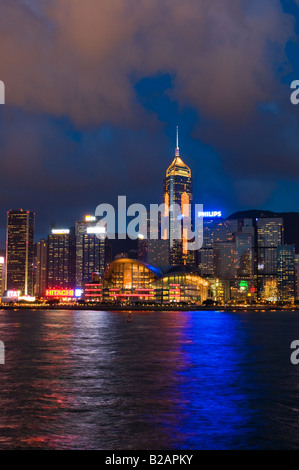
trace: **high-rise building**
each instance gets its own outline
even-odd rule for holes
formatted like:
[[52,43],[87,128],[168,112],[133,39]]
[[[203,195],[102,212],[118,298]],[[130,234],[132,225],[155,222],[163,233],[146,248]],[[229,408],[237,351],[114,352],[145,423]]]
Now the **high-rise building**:
[[106,237],[105,233],[98,231],[99,227],[88,227],[87,231],[84,235],[83,240],[83,270],[82,274],[83,282],[89,282],[91,278],[93,273],[98,273],[102,278],[104,275],[105,269],[111,261],[111,247],[110,240]]
[[85,220],[76,222],[76,287],[83,287],[85,283],[90,281],[91,277],[94,272],[99,273],[102,277],[105,269],[111,260],[111,245],[110,240],[106,237],[104,229],[96,225],[98,218],[94,216],[88,215]]
[[299,255],[297,254],[295,254],[295,289],[295,300],[298,300],[299,298]]
[[203,219],[203,246],[198,252],[198,268],[200,273],[203,277],[208,278],[213,282],[217,291],[225,285],[225,294],[222,298],[234,300],[244,300],[249,297],[250,302],[254,297],[255,288],[254,277],[254,227],[251,219],[225,219],[208,217]]
[[86,215],[84,220],[76,221],[75,227],[76,247],[76,287],[83,287],[84,284],[83,279],[83,245],[84,235],[86,232],[87,227],[94,225],[98,219],[92,215]]
[[148,244],[149,240],[146,238],[145,238],[143,234],[139,234],[138,239],[137,250],[138,248],[138,260],[139,260],[145,263],[148,263]]
[[214,245],[213,255],[214,257],[214,273],[215,277],[228,280],[235,279],[236,275],[236,263],[237,259],[236,254],[236,242],[216,242]]
[[48,254],[47,277],[47,289],[64,288],[75,288],[75,234],[74,227],[70,229],[52,229],[52,233],[48,237]]
[[5,288],[5,270],[6,272],[5,260],[4,256],[0,256],[0,296],[2,296],[4,292]]
[[[189,219],[191,222],[192,214],[192,209],[191,209],[193,198],[191,169],[181,160],[178,143],[178,127],[177,130],[175,156],[174,160],[168,168],[164,182],[164,205],[169,208],[169,240],[170,264],[175,264],[194,265],[194,251],[188,250],[187,244],[188,240],[187,228],[182,229],[182,219]],[[176,232],[179,225],[181,228],[181,235],[179,238]],[[179,209],[178,214],[173,208],[175,204]],[[167,237],[162,233],[162,239]],[[192,225],[190,221],[191,229]]]
[[296,284],[295,261],[295,249],[294,245],[281,245],[277,247],[277,281],[278,299],[282,301],[294,301],[296,296]]
[[[208,277],[218,276],[228,279],[240,278],[253,276],[253,266],[254,258],[253,254],[254,238],[254,230],[251,219],[226,219],[228,220],[208,218],[203,220],[203,245],[198,254],[198,265],[201,275]],[[224,270],[226,273],[224,277]]]
[[46,239],[42,239],[37,243],[36,266],[36,272],[35,287],[34,291],[36,296],[44,295],[45,291],[47,287],[47,268],[48,248],[48,244]]
[[151,223],[150,214],[148,212],[147,221],[147,233],[143,234],[139,232],[138,239],[138,260],[151,265],[159,267],[164,267],[169,265],[169,239],[161,239],[161,232],[160,228],[161,218],[159,215],[158,220],[158,227],[154,226],[154,223]]
[[239,279],[252,279],[253,281],[254,275],[254,227],[251,219],[244,219],[241,221],[239,221],[239,230],[235,233],[236,249],[237,262],[236,271],[236,277]]
[[221,220],[215,224],[214,229],[213,237],[214,243],[219,242],[233,242],[235,239],[234,234],[239,231],[239,226],[240,228],[239,221],[236,219],[228,219],[226,220]]
[[197,262],[200,274],[206,278],[212,278],[214,275],[213,248],[214,250],[214,233],[216,225],[219,221],[212,218],[203,218],[203,243],[202,248],[198,251],[197,256]]
[[283,218],[259,218],[256,222],[256,228],[257,232],[256,239],[256,264],[257,268],[256,272],[257,282],[257,289],[258,297],[261,299],[273,301],[277,300],[278,295],[277,288],[277,248],[284,243],[284,237]]
[[144,239],[140,238],[138,241],[138,260],[139,260],[150,265],[160,267],[164,267],[169,265],[169,244],[168,240],[154,239]]
[[33,275],[34,253],[34,224],[35,214],[32,212],[19,209],[21,210],[12,210],[7,212],[7,228],[6,251],[7,268],[6,271],[6,290],[20,291],[22,295],[33,295]]
[[153,239],[148,240],[147,255],[147,261],[149,265],[160,267],[166,267],[169,263],[169,247],[168,240]]

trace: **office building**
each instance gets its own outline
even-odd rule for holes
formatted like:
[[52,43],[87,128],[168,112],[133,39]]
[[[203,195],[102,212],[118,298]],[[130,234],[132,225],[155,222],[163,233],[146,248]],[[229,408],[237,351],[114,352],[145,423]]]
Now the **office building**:
[[257,235],[256,236],[256,259],[257,295],[260,300],[276,301],[278,297],[277,274],[277,256],[278,252],[277,248],[284,243],[284,237],[283,218],[259,218],[256,222]]
[[87,227],[91,226],[96,224],[97,218],[91,215],[86,215],[84,220],[76,221],[75,227],[76,249],[76,262],[75,260],[76,268],[76,287],[83,287],[83,245],[84,235],[86,232]]
[[295,265],[295,300],[299,300],[299,255],[297,254],[295,254],[295,261],[294,259]]
[[34,253],[34,225],[35,213],[21,209],[8,211],[7,216],[6,260],[6,290],[11,291],[18,291],[22,295],[33,295],[33,275]]
[[161,223],[161,217],[159,217],[158,222],[158,227],[154,226],[154,224],[151,224],[150,215],[148,213],[147,224],[147,233],[145,234],[139,233],[138,238],[138,260],[151,265],[159,267],[168,266],[169,264],[169,240],[161,239],[161,229],[160,231]]
[[295,260],[295,249],[294,245],[281,245],[277,247],[277,282],[278,300],[283,301],[287,301],[294,302],[296,295],[296,283]]
[[106,236],[105,229],[96,225],[98,220],[95,216],[87,215],[84,221],[76,221],[76,287],[83,287],[85,283],[90,280],[92,273],[97,272],[101,276],[103,276],[105,268],[111,262],[111,245],[110,241]]
[[4,256],[0,256],[0,296],[2,297],[5,290],[5,275],[6,269],[5,260]]
[[[188,239],[187,228],[183,229],[183,219],[190,222],[190,228],[192,228],[192,208],[193,196],[191,171],[189,167],[184,163],[180,157],[178,142],[178,127],[177,132],[175,158],[167,170],[164,182],[164,205],[168,208],[169,218],[169,247],[170,257],[169,262],[173,265],[177,264],[190,265],[194,265],[195,260],[194,251],[189,251],[187,245]],[[175,204],[179,208],[178,212],[173,209]],[[166,239],[166,233],[162,234],[162,238]]]
[[111,247],[110,240],[106,239],[105,233],[100,233],[97,231],[98,227],[88,227],[86,232],[83,237],[83,265],[82,278],[84,283],[89,280],[93,272],[97,273],[102,277],[107,266],[111,260]]
[[35,287],[34,291],[36,296],[40,296],[44,295],[44,293],[47,287],[47,270],[48,248],[48,244],[46,239],[42,239],[37,243],[36,264],[36,268]]
[[226,279],[228,280],[235,279],[236,275],[236,265],[237,261],[236,252],[236,246],[235,242],[216,242],[214,245],[213,254],[214,276],[221,279]]
[[212,218],[203,218],[203,242],[202,247],[197,253],[197,264],[201,275],[206,278],[212,278],[214,275],[213,252],[214,246],[214,231],[216,226],[219,221]]
[[67,288],[71,289],[75,289],[75,234],[74,227],[70,229],[52,229],[52,233],[48,237],[48,255],[47,278],[47,289]]

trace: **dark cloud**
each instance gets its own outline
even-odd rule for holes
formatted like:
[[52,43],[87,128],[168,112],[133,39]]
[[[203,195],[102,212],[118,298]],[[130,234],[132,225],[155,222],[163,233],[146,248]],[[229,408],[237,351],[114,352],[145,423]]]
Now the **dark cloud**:
[[293,23],[290,15],[283,14],[279,0],[253,0],[249,3],[243,0],[215,0],[211,2],[187,0],[112,0],[70,0],[41,2],[42,8],[35,2],[26,1],[4,2],[1,7],[0,32],[3,47],[2,51],[3,77],[7,84],[9,103],[30,110],[46,112],[58,116],[67,115],[77,123],[95,124],[109,121],[117,124],[130,121],[136,125],[144,114],[134,98],[131,76],[140,77],[165,71],[175,75],[173,95],[178,101],[191,103],[201,111],[214,118],[239,119],[248,115],[258,101],[270,99],[276,86],[275,72],[285,66],[284,46],[293,33]]
[[[279,0],[216,0],[212,2],[188,0],[46,0],[16,0],[1,3],[0,32],[1,79],[5,81],[7,105],[0,110],[0,195],[2,208],[25,207],[35,210],[42,221],[41,233],[52,220],[68,224],[101,202],[116,202],[117,194],[127,194],[131,202],[159,202],[162,191],[162,179],[173,154],[173,147],[169,148],[169,122],[173,123],[172,137],[174,133],[174,116],[186,121],[187,129],[181,149],[195,176],[195,193],[198,201],[235,210],[265,204],[278,200],[280,180],[298,181],[298,111],[290,104],[288,79],[292,73],[292,60],[286,53],[286,45],[296,43],[294,17],[284,12]],[[156,78],[170,76],[167,86],[144,90],[148,98],[141,100],[139,85],[146,77]],[[292,187],[292,199],[297,191]]]

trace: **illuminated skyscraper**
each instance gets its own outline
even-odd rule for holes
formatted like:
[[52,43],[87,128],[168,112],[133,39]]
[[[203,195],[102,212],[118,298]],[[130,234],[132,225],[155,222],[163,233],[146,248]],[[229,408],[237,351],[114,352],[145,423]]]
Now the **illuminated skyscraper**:
[[[176,239],[176,229],[179,220],[182,227],[182,218],[191,219],[192,212],[191,207],[193,198],[191,169],[181,160],[178,143],[178,127],[177,130],[176,139],[175,158],[167,170],[164,182],[164,203],[169,209],[169,238],[170,260],[170,264],[175,264],[194,265],[194,251],[187,251],[187,233],[186,229],[182,229],[182,235],[180,239]],[[180,209],[178,214],[171,208],[175,203]],[[165,234],[162,233],[162,238],[165,238]]]
[[91,278],[93,273],[99,273],[100,276],[103,277],[105,269],[111,261],[111,247],[110,240],[106,237],[105,233],[99,233],[98,231],[99,227],[88,227],[86,232],[83,238],[83,269],[82,274],[83,278],[83,282],[89,282]]
[[6,251],[7,268],[6,273],[6,290],[14,290],[19,291],[24,295],[33,295],[33,274],[34,252],[34,221],[35,215],[33,212],[21,210],[12,210],[7,213],[7,228]]
[[214,260],[213,256],[214,240],[214,232],[216,232],[216,226],[219,221],[212,218],[205,218],[203,221],[203,244],[202,248],[198,251],[197,255],[197,259],[199,271],[202,276],[206,278],[210,276],[210,278],[214,276]]
[[91,277],[94,272],[99,273],[102,277],[105,269],[111,260],[111,245],[110,240],[106,237],[101,228],[96,225],[98,219],[95,216],[87,215],[84,221],[76,221],[76,287],[83,287],[85,283],[90,281]]
[[254,262],[255,258],[254,254],[255,230],[254,225],[252,219],[245,218],[238,220],[238,231],[235,235],[237,255],[237,268],[236,275],[238,279],[248,280],[252,280],[252,287],[254,287]]
[[277,248],[284,243],[284,237],[283,218],[260,218],[256,221],[257,233],[257,289],[259,298],[267,300],[276,300],[278,296],[277,287],[277,256],[278,252]]
[[2,256],[0,256],[0,296],[2,296],[4,292],[5,288],[5,267],[6,269],[5,262],[5,258]]
[[83,255],[84,253],[83,248],[84,234],[86,233],[87,227],[91,226],[96,224],[96,217],[92,215],[86,215],[84,220],[76,221],[75,231],[76,243],[76,287],[83,287],[84,283],[83,278]]
[[299,298],[299,255],[297,254],[295,254],[294,265],[295,263],[295,299],[298,300]]
[[203,246],[198,252],[198,266],[200,274],[207,278],[214,279],[216,288],[225,286],[225,295],[222,297],[228,300],[237,299],[241,300],[248,297],[251,301],[254,296],[255,289],[254,268],[254,227],[251,219],[231,219],[205,218],[203,222]]
[[48,255],[47,278],[47,289],[64,288],[75,288],[75,237],[74,228],[69,229],[52,229],[52,233],[48,237]]
[[277,247],[277,279],[278,295],[278,299],[284,301],[294,301],[296,296],[296,283],[295,260],[295,249],[294,245],[281,245]]
[[43,295],[46,289],[47,285],[47,255],[48,245],[47,240],[41,239],[37,244],[36,268],[36,274],[35,287],[34,292],[35,290],[35,295]]

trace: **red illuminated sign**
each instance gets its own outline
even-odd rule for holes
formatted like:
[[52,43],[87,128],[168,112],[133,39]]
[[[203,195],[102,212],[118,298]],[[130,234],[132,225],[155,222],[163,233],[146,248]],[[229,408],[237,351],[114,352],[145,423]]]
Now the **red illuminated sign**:
[[51,297],[74,297],[74,290],[72,289],[47,289],[46,292],[46,296]]

